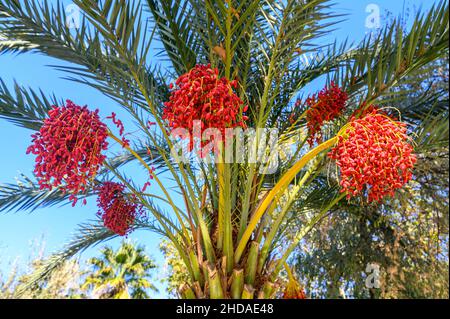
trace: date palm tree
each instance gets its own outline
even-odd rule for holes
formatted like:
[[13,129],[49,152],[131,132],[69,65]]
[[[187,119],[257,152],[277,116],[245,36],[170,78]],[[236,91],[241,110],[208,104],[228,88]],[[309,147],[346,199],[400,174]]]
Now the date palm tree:
[[101,252],[101,258],[94,257],[89,260],[89,264],[93,266],[94,271],[86,277],[82,288],[88,290],[92,290],[92,295],[99,298],[129,299],[127,298],[140,299],[149,298],[148,290],[157,291],[156,287],[149,281],[151,275],[150,271],[156,268],[155,264],[146,254],[142,246],[136,246],[129,242],[123,242],[116,252],[110,247],[103,248]]
[[[67,62],[55,67],[68,74],[67,79],[94,88],[126,110],[142,134],[130,142],[108,130],[109,140],[123,146],[125,153],[117,155],[109,154],[83,196],[97,196],[97,188],[112,176],[126,188],[127,195],[147,212],[133,219],[132,229],[145,229],[157,232],[172,241],[191,279],[179,288],[183,298],[273,298],[282,287],[279,278],[286,260],[304,236],[331,208],[348,194],[339,191],[339,177],[330,169],[326,179],[318,176],[331,166],[327,151],[346,139],[350,120],[375,103],[384,108],[392,101],[405,98],[397,84],[409,74],[426,66],[448,52],[448,4],[443,0],[425,13],[419,14],[407,32],[395,21],[357,44],[325,43],[323,36],[336,27],[340,19],[327,0],[217,0],[213,1],[181,0],[113,1],[75,0],[81,17],[74,28],[62,5],[32,0],[0,0],[0,50],[2,54],[36,52]],[[167,106],[180,82],[173,87],[173,80],[191,73],[196,64],[211,65],[228,89],[223,94],[243,102],[237,112],[247,127],[278,130],[277,144],[282,160],[269,175],[267,166],[247,160],[251,154],[267,154],[267,144],[250,143],[243,161],[227,161],[223,159],[223,144],[219,144],[219,151],[212,154],[216,161],[179,161],[172,151],[176,141],[170,136],[171,124],[167,119]],[[51,106],[63,104],[58,98],[16,84],[12,91],[3,81],[0,86],[0,117],[31,130],[40,130]],[[311,83],[320,81],[337,85],[347,96],[345,110],[320,129],[323,142],[307,143],[313,138],[307,115],[317,104],[301,102]],[[24,177],[20,185],[8,184],[0,188],[0,210],[29,209],[62,203],[70,199],[70,195],[57,186],[41,190],[33,178]],[[46,276],[60,263],[88,247],[119,235],[100,223],[85,223],[65,250],[55,253],[30,282]],[[152,186],[162,191],[160,196],[131,180],[119,168],[129,162],[137,162],[154,180]],[[423,126],[431,113],[436,125],[447,120],[437,116],[439,109],[427,112],[410,112],[410,116],[402,119],[415,128],[422,126],[432,131],[440,125]],[[294,203],[301,206],[306,217],[293,236],[287,236],[284,221]],[[405,108],[418,109],[419,101],[405,101]],[[168,180],[176,186],[176,192],[168,187]],[[158,57],[164,57],[164,68],[158,62]],[[256,141],[263,137],[263,133],[256,133]]]

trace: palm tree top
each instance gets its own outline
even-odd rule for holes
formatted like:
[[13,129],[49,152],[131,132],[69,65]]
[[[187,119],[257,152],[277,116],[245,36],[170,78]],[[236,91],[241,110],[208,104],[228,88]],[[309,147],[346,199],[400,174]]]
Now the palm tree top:
[[104,247],[101,251],[100,257],[94,257],[88,260],[94,271],[87,276],[83,285],[84,289],[90,289],[95,297],[104,298],[149,298],[149,291],[157,292],[158,290],[151,281],[152,276],[151,271],[157,268],[153,260],[147,255],[143,246],[139,245],[137,246],[129,241],[122,241],[121,246],[116,250],[108,246]]

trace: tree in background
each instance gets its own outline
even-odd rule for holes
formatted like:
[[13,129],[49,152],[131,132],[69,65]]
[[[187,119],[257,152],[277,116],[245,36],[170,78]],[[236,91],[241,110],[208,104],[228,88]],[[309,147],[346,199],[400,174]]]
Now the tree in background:
[[[394,99],[403,99],[404,109],[413,108],[417,101],[408,100],[401,87],[402,80],[448,54],[448,4],[443,0],[418,17],[407,31],[396,21],[355,45],[322,40],[339,21],[328,0],[281,1],[239,0],[196,1],[148,0],[143,2],[75,0],[82,17],[74,28],[67,24],[64,7],[31,0],[0,0],[0,53],[37,52],[70,63],[57,66],[73,81],[87,85],[108,97],[126,111],[135,127],[126,127],[114,112],[103,121],[99,112],[16,85],[12,92],[4,82],[0,87],[0,116],[18,125],[35,131],[28,152],[36,156],[35,179],[26,178],[18,185],[10,184],[0,188],[0,210],[35,208],[65,202],[83,204],[88,196],[97,197],[99,222],[83,224],[73,241],[62,251],[51,257],[29,281],[29,286],[49,274],[70,257],[94,244],[141,229],[155,231],[171,241],[189,274],[189,280],[179,288],[183,298],[273,298],[286,288],[281,274],[288,258],[309,231],[340,202],[365,207],[367,203],[393,197],[411,180],[416,157],[414,148],[416,138],[409,130],[422,124],[425,136],[436,136],[445,120],[439,113],[430,117],[434,125],[424,126],[424,118],[404,117],[389,106]],[[143,182],[125,176],[124,165],[131,162],[138,163],[145,173]],[[255,135],[241,143],[238,135],[224,136],[225,130],[255,128]],[[300,211],[305,213],[290,233],[287,218]],[[220,136],[212,144],[206,135],[194,137],[212,129]],[[162,69],[155,56],[163,56],[171,65]],[[184,136],[186,153],[174,152]],[[230,149],[242,145],[239,160]],[[308,88],[318,83],[323,89],[315,93]],[[322,172],[331,163],[333,167],[324,179]],[[274,143],[266,132],[278,132]],[[115,146],[123,149],[121,154],[114,153]],[[305,64],[304,57],[315,56]],[[204,148],[197,157],[197,147]]]
[[[38,269],[46,260],[35,260],[32,264],[33,268],[29,274],[22,275],[18,275],[17,270],[14,268],[6,278],[0,277],[0,299],[14,299],[18,298],[29,299],[62,299],[85,298],[85,296],[80,288],[80,282],[81,276],[79,264],[77,260],[69,260],[59,266],[49,277],[30,287],[28,284],[29,279],[34,270]],[[26,290],[22,293],[22,286],[27,286]]]
[[[335,206],[317,228],[311,231],[297,248],[293,262],[311,297],[343,298],[448,298],[449,276],[448,242],[449,228],[449,156],[449,124],[445,121],[438,125],[439,119],[448,120],[449,90],[448,73],[448,56],[405,78],[400,85],[405,95],[399,100],[388,102],[402,111],[402,115],[416,124],[415,129],[418,159],[412,183],[401,191],[396,199],[385,200],[381,203],[365,206],[342,203]],[[367,277],[374,273],[374,264],[379,270],[379,285],[375,289],[373,279]],[[425,126],[436,126],[433,134],[429,134]]]
[[100,250],[100,256],[89,259],[87,263],[88,267],[84,267],[77,259],[72,259],[65,262],[56,269],[34,285],[30,286],[29,281],[40,267],[48,261],[43,255],[43,249],[40,254],[31,258],[28,269],[22,275],[17,266],[13,266],[9,275],[0,277],[0,299],[18,298],[35,299],[98,298],[102,299],[109,298],[130,298],[141,299],[150,297],[149,292],[158,292],[151,281],[152,271],[157,268],[153,261],[145,252],[142,246],[136,246],[132,243],[123,241],[116,251],[109,247],[105,247]]
[[[6,275],[0,274],[0,299],[14,299],[18,298],[31,299],[57,299],[84,298],[86,297],[82,291],[80,285],[82,277],[82,268],[78,259],[74,259],[68,260],[58,266],[59,267],[47,277],[31,286],[28,283],[34,272],[42,266],[47,261],[44,257],[44,242],[41,237],[37,244],[33,244],[31,251],[38,253],[29,257],[27,269],[23,271],[19,268],[17,261],[12,265],[10,273]],[[26,285],[27,289],[21,289]]]
[[158,291],[151,281],[151,271],[157,268],[155,263],[145,252],[143,246],[136,246],[132,243],[123,241],[120,247],[115,251],[110,247],[106,247],[101,250],[101,256],[92,258],[87,262],[92,266],[92,271],[88,271],[82,287],[85,290],[90,291],[90,295],[94,298],[106,299],[104,298],[125,299],[131,298],[138,299],[150,298],[149,291]]
[[165,289],[170,297],[180,297],[179,292],[179,288],[183,286],[187,282],[189,282],[189,274],[186,269],[176,249],[171,242],[166,240],[162,240],[160,244],[160,249],[165,259],[164,278],[161,280],[166,283],[167,288]]

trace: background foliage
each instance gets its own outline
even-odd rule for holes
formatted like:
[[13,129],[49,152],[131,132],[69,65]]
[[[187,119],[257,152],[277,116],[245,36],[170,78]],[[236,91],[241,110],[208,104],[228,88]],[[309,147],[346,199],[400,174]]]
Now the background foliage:
[[[78,258],[73,258],[62,263],[44,279],[31,286],[29,285],[29,281],[46,261],[43,248],[39,250],[38,256],[30,256],[27,270],[20,269],[17,265],[13,265],[11,272],[7,274],[0,273],[0,299],[14,299],[18,298],[31,299],[71,299],[76,298],[113,299],[127,299],[132,298],[137,299],[150,298],[152,292],[156,292],[153,276],[156,267],[153,259],[148,256],[143,247],[128,241],[123,241],[116,251],[107,246],[100,250],[97,257],[93,257],[84,263]],[[42,240],[38,246],[44,247]]]

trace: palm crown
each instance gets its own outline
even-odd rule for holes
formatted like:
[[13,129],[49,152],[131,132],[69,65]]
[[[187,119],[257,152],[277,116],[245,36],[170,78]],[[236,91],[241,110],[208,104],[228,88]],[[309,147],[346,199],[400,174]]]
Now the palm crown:
[[[343,139],[351,139],[357,128],[355,120],[376,104],[382,107],[401,101],[402,120],[407,121],[420,138],[442,134],[447,117],[436,117],[446,106],[405,100],[405,91],[399,89],[399,81],[448,53],[448,5],[443,1],[425,14],[419,14],[408,32],[396,21],[354,46],[334,43],[318,46],[318,40],[338,23],[338,16],[332,13],[330,4],[324,0],[287,1],[283,2],[251,0],[231,1],[174,1],[164,0],[141,2],[78,0],[74,1],[83,14],[76,28],[71,28],[61,4],[50,5],[46,2],[0,0],[0,53],[38,52],[71,63],[56,67],[68,73],[68,79],[93,87],[123,107],[142,132],[139,140],[128,139],[107,129],[108,139],[124,147],[124,153],[116,156],[109,154],[98,171],[92,175],[81,196],[95,196],[110,174],[124,187],[122,201],[129,201],[144,209],[145,214],[132,214],[121,222],[129,230],[141,228],[158,232],[171,240],[185,264],[191,280],[180,288],[182,297],[241,298],[274,297],[279,287],[279,274],[289,255],[305,234],[337,203],[350,192],[339,192],[339,176],[333,173],[323,174],[330,162],[325,153]],[[207,65],[209,69],[196,86],[203,91],[203,79],[211,76],[213,83],[222,83],[221,98],[238,102],[236,120],[246,122],[242,126],[278,130],[278,149],[289,150],[272,174],[266,174],[263,165],[249,161],[237,162],[177,161],[171,150],[176,142],[170,135],[171,123],[168,119],[167,104],[185,82],[168,83]],[[0,87],[0,116],[30,130],[42,130],[43,122],[53,105],[62,105],[61,99],[17,85],[12,93],[3,81]],[[0,194],[0,209],[30,209],[62,202],[72,196],[57,185],[41,190],[32,179],[25,178],[25,184],[4,186]],[[110,227],[87,223],[80,226],[79,234],[64,250],[54,255],[36,275],[36,280],[52,271],[59,263],[92,245],[118,235]],[[323,118],[327,112],[320,111],[320,140],[312,137],[311,121],[324,93],[308,99],[300,95],[310,82],[327,79],[324,92],[335,85],[345,96],[345,102],[333,118]],[[284,238],[285,218],[295,205],[311,215],[292,238]],[[131,161],[138,162],[153,182],[149,189],[131,181],[117,168]],[[174,198],[174,192],[165,186],[166,173],[173,180],[182,199],[183,208]],[[392,124],[390,137],[407,139],[399,124]],[[307,64],[302,63],[302,56],[319,51],[325,52]],[[155,55],[166,57],[170,67],[164,69],[156,63]],[[255,143],[245,150],[266,153],[266,149]],[[387,112],[371,118],[381,123],[393,114]],[[117,203],[117,193],[111,193],[104,207]],[[123,125],[113,114],[112,120],[121,132]],[[158,187],[164,196],[152,194],[151,187]],[[211,155],[217,159],[223,156],[220,142],[219,151]],[[183,93],[174,105],[183,106]],[[229,118],[220,123],[227,127],[232,126]],[[170,208],[169,214],[160,208],[161,203]],[[218,105],[220,113],[231,105]],[[162,45],[160,52],[155,53],[155,43]],[[198,103],[204,103],[204,96],[200,95]],[[390,119],[388,123],[401,123]]]
[[155,287],[149,280],[150,274],[148,272],[156,267],[153,261],[146,255],[142,246],[135,246],[131,243],[124,241],[117,251],[113,251],[110,247],[106,247],[101,251],[102,255],[100,258],[90,258],[89,263],[94,267],[94,272],[89,274],[85,280],[82,287],[85,289],[92,289],[94,294],[101,298],[105,296],[109,298],[149,298],[148,290],[158,291]]

